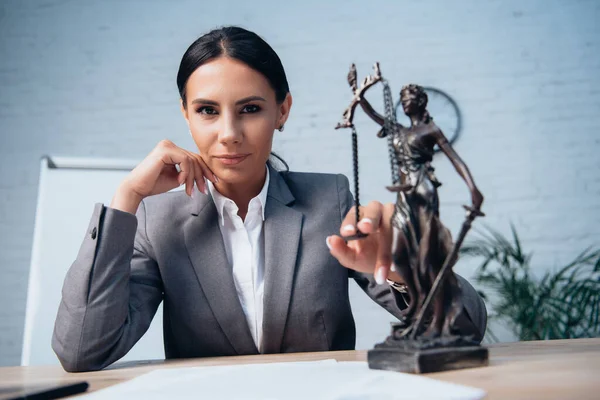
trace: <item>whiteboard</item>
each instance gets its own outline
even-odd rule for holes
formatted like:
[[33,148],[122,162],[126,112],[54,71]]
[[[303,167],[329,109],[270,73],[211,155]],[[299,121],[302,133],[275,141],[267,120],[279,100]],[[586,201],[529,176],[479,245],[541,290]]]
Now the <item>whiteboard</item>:
[[[75,259],[85,236],[95,203],[103,203],[109,205],[115,191],[122,180],[138,163],[128,160],[66,158],[60,157],[43,157],[41,164],[28,290],[21,365],[37,365],[60,364],[51,347],[51,341],[54,324],[61,298],[61,292],[64,279],[69,268]],[[147,332],[122,360],[157,359],[164,359],[164,352],[162,330],[162,303]]]
[[[136,161],[128,160],[51,157],[43,157],[41,165],[27,300],[23,347],[21,365],[60,364],[51,347],[51,340],[55,319],[60,302],[63,282],[69,268],[75,259],[85,235],[96,203],[110,204],[113,195],[122,179],[137,165]],[[350,282],[350,298],[357,331],[356,349],[370,349],[376,343],[383,341],[390,331],[390,323],[396,319],[369,298],[354,282]],[[162,327],[162,303],[148,331],[121,361],[157,359],[164,359]]]

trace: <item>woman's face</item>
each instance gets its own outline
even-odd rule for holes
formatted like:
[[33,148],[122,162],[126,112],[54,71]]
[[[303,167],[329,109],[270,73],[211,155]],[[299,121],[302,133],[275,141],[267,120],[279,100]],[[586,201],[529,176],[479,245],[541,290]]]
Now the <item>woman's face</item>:
[[408,91],[401,91],[401,103],[405,114],[410,116],[417,113],[418,109],[418,100],[415,94]]
[[182,110],[200,154],[208,166],[221,181],[228,183],[253,182],[264,177],[266,163],[271,152],[274,130],[281,126],[287,119],[292,102],[290,93],[281,105],[276,102],[275,92],[263,75],[242,62],[226,57],[220,57],[202,65],[192,73],[186,85],[186,106]]

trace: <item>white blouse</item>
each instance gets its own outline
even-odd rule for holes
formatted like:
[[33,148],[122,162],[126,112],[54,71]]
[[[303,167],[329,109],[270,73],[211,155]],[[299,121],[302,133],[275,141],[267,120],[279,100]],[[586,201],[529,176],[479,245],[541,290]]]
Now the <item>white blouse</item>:
[[219,193],[211,182],[206,180],[208,189],[216,206],[220,222],[220,228],[229,264],[232,268],[234,281],[238,297],[246,317],[251,334],[260,353],[262,349],[262,332],[264,281],[264,239],[263,228],[264,214],[270,177],[268,167],[267,169],[265,183],[259,194],[250,200],[245,221],[238,214],[238,207],[232,200]]

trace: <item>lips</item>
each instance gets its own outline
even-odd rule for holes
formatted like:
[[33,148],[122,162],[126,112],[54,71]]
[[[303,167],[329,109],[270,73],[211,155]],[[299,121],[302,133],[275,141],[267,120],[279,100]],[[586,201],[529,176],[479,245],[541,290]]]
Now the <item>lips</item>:
[[225,155],[220,155],[213,157],[216,159],[220,162],[225,165],[235,165],[240,163],[244,161],[249,155],[250,154],[223,154]]

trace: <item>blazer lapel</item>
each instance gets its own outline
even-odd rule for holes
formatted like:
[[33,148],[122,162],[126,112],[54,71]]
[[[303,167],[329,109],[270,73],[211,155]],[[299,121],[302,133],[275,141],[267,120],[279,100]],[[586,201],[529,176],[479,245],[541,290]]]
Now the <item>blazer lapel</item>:
[[302,226],[303,214],[289,207],[294,198],[280,173],[271,168],[270,173],[271,178],[265,210],[264,234],[265,240],[265,273],[263,307],[263,326],[262,347],[263,353],[281,353],[281,345],[285,328],[293,285],[295,269]]
[[193,216],[183,226],[186,247],[196,275],[211,309],[225,335],[238,354],[258,354],[258,350],[253,340],[234,285],[232,269],[227,260],[226,252],[219,227],[218,213],[211,197],[202,195],[197,190],[195,195],[200,197],[190,201],[190,211]]

